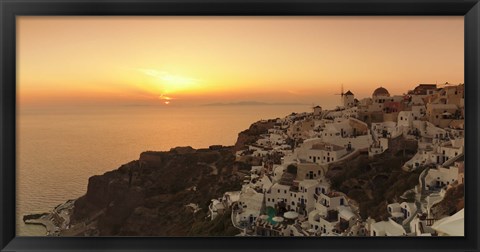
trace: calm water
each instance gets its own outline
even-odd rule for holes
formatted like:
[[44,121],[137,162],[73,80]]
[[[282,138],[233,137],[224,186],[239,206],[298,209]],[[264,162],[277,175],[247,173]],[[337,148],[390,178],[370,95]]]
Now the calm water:
[[69,199],[74,199],[85,194],[89,177],[118,168],[122,164],[138,159],[140,153],[147,150],[167,150],[176,146],[191,146],[195,148],[207,147],[213,144],[233,145],[239,132],[249,127],[251,123],[263,119],[282,117],[292,112],[302,112],[311,110],[309,106],[229,106],[207,107],[172,107],[127,106],[112,108],[88,108],[20,109],[17,118],[17,230],[17,236],[44,235],[45,231],[41,226],[23,225],[22,218],[24,214],[48,211]]

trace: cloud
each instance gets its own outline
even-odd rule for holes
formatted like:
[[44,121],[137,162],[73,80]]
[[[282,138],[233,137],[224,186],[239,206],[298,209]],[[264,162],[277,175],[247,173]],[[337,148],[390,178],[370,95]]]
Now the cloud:
[[153,69],[140,69],[138,70],[145,74],[154,77],[166,82],[166,84],[185,85],[187,85],[196,84],[200,82],[198,79],[191,78],[183,76],[172,74],[166,71],[161,71]]

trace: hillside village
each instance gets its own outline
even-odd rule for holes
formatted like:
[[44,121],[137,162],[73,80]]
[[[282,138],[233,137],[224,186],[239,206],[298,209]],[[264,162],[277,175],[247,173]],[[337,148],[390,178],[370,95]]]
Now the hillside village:
[[[241,191],[226,192],[221,198],[212,199],[209,209],[209,218],[213,220],[222,214],[230,214],[231,222],[243,236],[464,236],[463,186],[464,180],[464,84],[456,85],[446,84],[421,84],[402,95],[392,95],[383,87],[376,88],[369,98],[358,99],[351,90],[341,94],[342,104],[333,110],[325,110],[320,106],[313,107],[313,111],[291,115],[271,121],[273,126],[252,141],[247,141],[236,153],[236,161],[248,161],[252,168],[242,175],[243,183]],[[397,174],[409,178],[409,183],[399,183],[412,188],[403,188],[396,194],[388,191],[390,186],[388,178],[396,179]],[[345,174],[355,167],[375,176],[361,179],[352,175],[345,181],[346,177],[335,176],[342,170]],[[376,197],[385,201],[375,205],[382,214],[375,214],[361,199],[372,199]],[[385,192],[379,190],[382,179],[387,188]],[[390,159],[400,160],[398,164],[389,164]],[[367,160],[366,164],[358,164],[357,160]],[[341,189],[348,187],[356,189],[348,191]]]

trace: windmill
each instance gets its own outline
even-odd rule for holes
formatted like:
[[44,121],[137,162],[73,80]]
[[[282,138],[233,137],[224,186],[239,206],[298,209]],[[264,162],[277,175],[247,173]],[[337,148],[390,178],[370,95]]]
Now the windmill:
[[339,94],[333,94],[336,95],[340,95],[340,100],[341,98],[340,103],[341,104],[343,104],[343,96],[345,95],[344,91],[343,84],[341,84],[341,93]]

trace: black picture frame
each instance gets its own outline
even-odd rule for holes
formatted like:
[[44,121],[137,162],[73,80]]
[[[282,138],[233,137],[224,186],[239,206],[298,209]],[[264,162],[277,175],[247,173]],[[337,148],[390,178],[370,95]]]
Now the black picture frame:
[[[369,251],[373,250],[418,251],[436,250],[445,251],[479,251],[479,212],[478,204],[480,200],[478,185],[480,181],[479,172],[479,123],[480,93],[479,85],[480,35],[480,5],[478,0],[305,0],[298,1],[290,0],[164,0],[106,0],[102,1],[82,0],[0,0],[1,23],[0,110],[1,119],[0,146],[0,251],[129,251],[156,250],[161,251],[216,250],[233,250],[270,251],[274,250],[307,251]],[[284,237],[278,238],[252,237],[248,238],[236,237],[212,238],[184,237],[161,237],[157,238],[135,237],[66,238],[36,237],[15,237],[16,175],[15,171],[16,157],[16,81],[16,16],[23,15],[225,15],[459,15],[465,17],[465,100],[466,104],[465,135],[465,184],[466,188],[465,217],[465,237],[372,237],[366,238],[356,237],[340,238],[336,237],[314,238]],[[419,43],[431,43],[431,41],[419,41]]]

